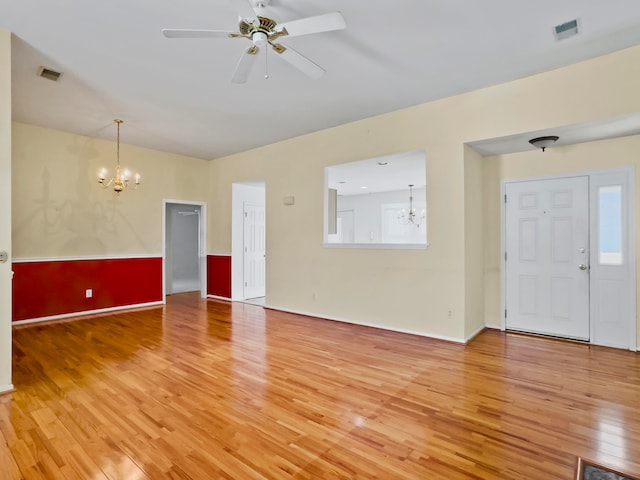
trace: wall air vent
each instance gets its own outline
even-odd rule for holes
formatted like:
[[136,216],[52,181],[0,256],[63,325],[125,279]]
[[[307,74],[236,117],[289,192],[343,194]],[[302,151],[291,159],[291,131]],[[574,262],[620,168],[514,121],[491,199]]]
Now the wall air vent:
[[41,66],[38,70],[38,76],[53,81],[58,81],[58,80],[62,74],[61,73],[45,67]]
[[555,37],[557,41],[561,40],[577,35],[579,32],[579,24],[578,19],[575,19],[556,26],[553,29]]

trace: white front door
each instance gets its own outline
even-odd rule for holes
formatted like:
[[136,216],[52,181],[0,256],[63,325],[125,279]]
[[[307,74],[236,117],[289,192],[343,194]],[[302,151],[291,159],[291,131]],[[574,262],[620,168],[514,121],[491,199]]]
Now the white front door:
[[244,287],[243,291],[245,299],[260,297],[265,297],[265,206],[245,203],[243,212],[244,222],[243,234],[244,240],[243,254],[244,262]]
[[505,324],[507,329],[584,340],[590,340],[589,294],[589,176],[574,177],[506,183],[505,232],[506,259],[505,304]]

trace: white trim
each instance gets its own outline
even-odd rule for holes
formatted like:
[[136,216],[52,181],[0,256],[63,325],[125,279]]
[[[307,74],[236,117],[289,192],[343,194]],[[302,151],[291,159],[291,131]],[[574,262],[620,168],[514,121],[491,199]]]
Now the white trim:
[[9,393],[16,390],[13,384],[9,384],[7,385],[0,385],[0,395],[3,394]]
[[621,167],[617,167],[609,169],[601,169],[581,171],[560,173],[558,174],[553,174],[538,176],[518,178],[508,179],[503,179],[502,183],[526,182],[531,181],[555,179],[566,178],[570,178],[578,176],[586,176],[627,172],[633,174],[635,170],[634,166],[625,166]]
[[464,341],[465,344],[472,340],[483,331],[486,327],[487,326],[483,325],[479,327],[473,332],[469,335],[468,335]]
[[365,322],[361,322],[351,319],[323,315],[316,313],[307,312],[303,311],[288,309],[270,305],[264,305],[263,308],[316,318],[323,320],[327,320],[374,328],[389,331],[414,335],[433,339],[446,341],[459,344],[466,344],[469,339],[463,339],[452,337],[438,335],[407,329],[392,328],[388,326]]
[[[267,248],[267,235],[268,213],[266,195],[266,182],[263,178],[247,182],[232,182],[231,187],[231,283],[231,298],[234,300],[244,300],[244,203],[248,202],[265,207],[265,248]],[[268,268],[269,257],[267,250],[265,250],[266,257],[265,260],[265,272]],[[267,279],[265,276],[265,290]]]
[[368,243],[364,244],[362,243],[325,243],[322,244],[323,248],[338,249],[377,249],[400,250],[426,250],[430,245],[430,243],[411,244],[391,243]]
[[630,300],[631,316],[633,319],[631,327],[630,336],[629,350],[633,351],[637,351],[637,337],[638,333],[637,328],[638,319],[637,314],[637,263],[636,240],[636,189],[635,166],[627,168],[628,181],[627,188],[631,201],[627,202],[628,214],[628,220],[629,224],[627,229],[629,237],[628,240],[629,244],[630,270],[632,284],[634,287],[632,290],[632,297]]
[[232,255],[233,254],[225,253],[207,253],[207,256],[216,256],[227,257],[231,257]]
[[48,262],[76,261],[95,260],[114,260],[127,259],[150,258],[162,258],[162,254],[133,254],[129,255],[120,255],[98,256],[67,257],[46,257],[12,258],[12,263],[25,263]]
[[[597,236],[598,232],[598,189],[604,186],[617,185],[622,186],[623,198],[622,212],[623,220],[623,230],[626,234],[623,240],[623,253],[628,257],[624,262],[625,272],[629,279],[629,286],[625,296],[627,303],[623,308],[629,312],[628,318],[634,318],[629,326],[627,348],[632,351],[636,351],[637,336],[636,295],[637,290],[636,277],[636,249],[635,236],[636,228],[635,205],[635,167],[627,167],[620,169],[605,171],[600,175],[596,175],[594,181],[590,183],[590,205],[593,213],[590,219],[590,228],[594,233],[594,241],[590,253],[591,274],[599,269],[598,250],[593,246],[598,244]],[[590,299],[592,311],[599,311],[597,296],[592,295]],[[597,340],[596,324],[591,322],[591,340]],[[619,344],[610,344],[601,340],[597,345],[619,348],[624,348]],[[591,285],[591,291],[595,292],[595,286]],[[619,184],[619,178],[623,179]]]
[[12,326],[19,325],[29,324],[62,319],[89,315],[123,310],[127,310],[154,306],[163,305],[164,301],[154,301],[156,302],[151,302],[104,308],[102,309],[88,310],[63,314],[49,316],[22,320],[12,322]]
[[171,199],[163,199],[162,204],[162,300],[162,304],[166,303],[166,239],[167,235],[166,226],[166,212],[168,204],[189,205],[200,206],[200,223],[199,227],[200,235],[199,242],[200,276],[200,294],[201,298],[206,298],[207,294],[207,226],[208,222],[207,217],[207,206],[206,202],[191,201]]
[[231,298],[208,294],[206,298],[214,299],[218,300],[229,301],[229,302],[233,301]]

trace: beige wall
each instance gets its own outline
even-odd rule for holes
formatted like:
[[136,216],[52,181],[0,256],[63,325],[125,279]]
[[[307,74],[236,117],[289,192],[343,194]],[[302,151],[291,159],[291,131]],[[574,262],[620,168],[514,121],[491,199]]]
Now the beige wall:
[[[500,326],[501,321],[500,310],[500,280],[501,270],[500,235],[500,211],[501,207],[500,184],[504,180],[604,169],[619,167],[634,166],[636,170],[636,202],[635,206],[636,216],[636,252],[639,252],[640,228],[640,186],[638,174],[640,170],[640,135],[619,138],[547,149],[543,154],[540,150],[485,158],[484,187],[487,194],[485,200],[485,222],[484,239],[486,247],[485,252],[485,305],[486,321],[488,325]],[[640,324],[639,322],[637,342],[640,346]],[[635,297],[640,300],[640,294]]]
[[[451,212],[462,212],[462,197],[455,194],[462,190],[462,164],[458,162],[437,162],[431,158],[461,156],[462,144],[439,145],[415,110],[398,113],[336,128],[214,161],[211,170],[215,188],[210,203],[215,212],[211,219],[217,230],[210,238],[209,252],[230,252],[230,215],[231,183],[259,178],[266,179],[267,241],[267,303],[271,306],[404,330],[453,338],[463,338],[464,324],[459,320],[464,317],[463,288],[464,256],[455,254],[463,249],[464,243],[461,233],[464,221],[461,215],[450,216]],[[426,136],[431,138],[431,148],[427,150],[428,201],[442,198],[452,209],[429,209],[430,249],[415,251],[326,249],[322,247],[324,167],[328,165],[424,148]],[[294,206],[282,205],[286,194],[295,196]],[[438,178],[449,178],[453,186],[438,182]],[[389,131],[398,142],[388,142]]]
[[[114,167],[115,143],[17,123],[13,125],[13,236],[15,257],[52,257],[102,255],[162,254],[162,198],[208,202],[208,253],[231,254],[231,183],[260,179],[266,180],[267,240],[267,303],[274,307],[435,336],[463,340],[486,321],[492,325],[499,316],[499,244],[490,229],[500,220],[494,204],[502,177],[510,174],[497,159],[482,159],[464,145],[468,142],[639,112],[640,96],[636,93],[640,78],[640,46],[546,73],[348,124],[209,162],[125,145],[121,149],[122,163],[143,173],[143,184],[139,192],[124,192],[119,198],[97,187],[95,176],[100,166]],[[322,248],[324,166],[420,149],[427,151],[428,250],[368,250],[330,249]],[[518,175],[536,174],[538,166],[534,161],[518,170]],[[283,206],[283,196],[294,195],[295,205]],[[607,165],[617,162],[607,154],[599,159]]]
[[469,147],[465,145],[464,157],[465,233],[465,330],[465,338],[469,338],[481,330],[485,324],[484,302],[485,298],[484,283],[484,212],[483,208],[484,196],[484,158]]
[[[209,251],[230,253],[230,182],[265,178],[267,202],[267,303],[276,307],[463,340],[480,322],[478,315],[494,315],[500,309],[493,296],[483,303],[485,269],[492,269],[474,258],[478,253],[491,262],[495,244],[482,245],[484,236],[479,231],[477,204],[484,205],[495,191],[474,181],[475,174],[485,180],[485,170],[492,167],[481,163],[464,149],[464,143],[640,112],[640,95],[636,92],[640,79],[640,46],[567,67],[496,86],[382,115],[213,161],[210,168],[214,186],[209,202],[215,212],[210,217],[217,230],[210,238]],[[323,191],[323,168],[328,165],[424,148],[427,155],[427,185],[429,248],[425,251],[357,250],[324,249],[322,245]],[[286,195],[295,195],[295,206],[284,206],[281,199]]]
[[[115,142],[14,122],[13,127],[13,232],[14,258],[138,255],[162,255],[162,202],[163,198],[193,201],[206,201],[209,187],[207,177],[208,161],[122,144],[120,151],[121,165],[142,174],[142,184],[138,190],[126,190],[117,197],[111,189],[101,190],[97,181],[97,173],[103,166],[113,174],[116,158]],[[121,126],[121,138],[126,136],[127,122]],[[113,131],[115,140],[115,125],[106,123]]]
[[[11,33],[0,29],[0,251],[6,251],[11,255],[11,156]],[[11,388],[12,347],[11,318],[12,313],[11,276],[11,261],[0,263],[0,392]]]

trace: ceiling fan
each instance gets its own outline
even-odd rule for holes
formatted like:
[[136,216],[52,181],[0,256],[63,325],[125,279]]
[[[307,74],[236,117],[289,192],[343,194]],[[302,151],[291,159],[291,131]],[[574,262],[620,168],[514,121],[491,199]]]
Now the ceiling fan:
[[162,29],[163,35],[168,38],[247,38],[253,43],[243,53],[232,76],[232,83],[245,83],[254,64],[260,49],[268,45],[283,59],[302,72],[312,78],[319,78],[326,72],[323,68],[290,47],[275,42],[282,37],[291,37],[344,29],[346,25],[341,12],[335,12],[304,18],[283,23],[278,23],[273,19],[256,14],[255,9],[261,10],[268,5],[270,0],[229,0],[240,17],[238,32],[194,29]]

